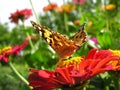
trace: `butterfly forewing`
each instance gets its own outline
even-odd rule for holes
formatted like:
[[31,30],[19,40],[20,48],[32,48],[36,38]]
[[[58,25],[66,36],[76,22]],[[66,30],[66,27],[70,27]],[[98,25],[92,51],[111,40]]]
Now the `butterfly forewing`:
[[[80,45],[84,42],[86,35],[83,31],[84,30],[79,30],[79,32],[77,32],[73,37],[71,41],[68,37],[56,32],[54,32],[51,30],[45,27],[43,27],[39,25],[32,21],[31,22],[33,26],[37,31],[37,32],[41,32],[42,34],[42,36],[47,42],[56,52],[57,53],[58,53],[59,58],[62,59],[66,59],[71,56],[74,52],[76,50],[80,47],[78,46],[82,46]],[[81,35],[82,34],[84,35]]]
[[52,39],[52,35],[53,37],[52,33],[53,35],[52,31],[47,28],[48,27],[41,26],[36,23],[32,21],[31,22],[31,23],[38,33],[41,32],[42,33],[42,37],[46,40],[49,45]]

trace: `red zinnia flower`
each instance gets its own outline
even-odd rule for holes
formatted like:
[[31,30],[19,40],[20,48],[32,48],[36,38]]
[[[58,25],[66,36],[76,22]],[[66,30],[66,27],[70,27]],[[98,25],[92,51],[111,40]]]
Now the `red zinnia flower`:
[[[72,59],[70,60],[73,60],[68,63],[67,61],[67,67],[65,67],[65,61],[62,68],[57,67],[55,71],[39,70],[30,70],[30,72],[32,72],[29,77],[30,86],[33,86],[33,90],[52,90],[56,88],[60,88],[64,89],[69,90],[68,88],[71,88],[71,90],[79,90],[87,83],[90,78],[96,75],[104,72],[109,70],[113,70],[112,64],[108,63],[113,59],[115,59],[118,57],[112,56],[112,54],[109,50],[105,50],[97,51],[97,49],[94,49],[89,52],[89,53],[85,60],[84,61],[82,56],[81,60],[82,61],[77,64],[74,61],[72,65],[71,62],[76,60]],[[63,64],[61,63],[59,64],[61,64],[60,66]],[[77,58],[78,60],[78,56]],[[73,64],[75,63],[75,65]]]
[[27,19],[31,16],[32,16],[32,10],[30,9],[25,9],[21,10],[17,10],[14,14],[13,12],[9,18],[11,21],[12,22],[16,23],[17,25],[18,23],[18,21],[21,20],[22,22]]

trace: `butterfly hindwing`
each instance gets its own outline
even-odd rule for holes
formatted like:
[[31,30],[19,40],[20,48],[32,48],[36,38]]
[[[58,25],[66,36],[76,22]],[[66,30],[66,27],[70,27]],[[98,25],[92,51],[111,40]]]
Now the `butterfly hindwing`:
[[78,32],[72,37],[72,39],[75,43],[76,45],[80,46],[84,43],[86,38],[86,34],[84,30],[85,24],[85,22],[80,28]]
[[78,50],[78,46],[76,46],[72,40],[69,40],[69,38],[61,34],[54,32],[53,34],[53,38],[54,44],[50,46],[58,53],[58,54],[61,59],[64,59],[72,55],[77,48]]
[[41,32],[42,34],[42,36],[47,42],[56,52],[58,55],[60,59],[65,59],[71,56],[74,52],[74,51],[78,49],[85,40],[86,35],[83,30],[80,29],[79,32],[77,32],[73,37],[71,41],[68,37],[56,32],[54,32],[51,30],[45,27],[41,26],[36,23],[32,21],[31,22],[33,26],[37,31],[37,32]]

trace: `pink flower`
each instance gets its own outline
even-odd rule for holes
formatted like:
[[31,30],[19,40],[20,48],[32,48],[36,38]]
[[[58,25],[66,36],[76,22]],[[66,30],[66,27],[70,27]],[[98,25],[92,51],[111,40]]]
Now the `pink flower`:
[[8,58],[10,55],[14,55],[14,54],[18,55],[20,51],[24,49],[28,44],[29,39],[34,40],[38,38],[35,36],[29,36],[31,37],[27,37],[24,42],[20,45],[12,46],[6,47],[2,49],[0,49],[0,60],[4,60],[7,64],[8,60]]
[[28,44],[28,40],[25,40],[24,43],[23,43],[20,45],[12,46],[6,47],[0,50],[0,60],[4,60],[7,64],[8,60],[8,57],[11,55],[15,54],[19,54],[19,52],[25,48]]
[[92,41],[96,44],[98,44],[98,42],[97,38],[91,38]]
[[83,4],[87,1],[85,0],[73,0],[74,3],[79,4]]

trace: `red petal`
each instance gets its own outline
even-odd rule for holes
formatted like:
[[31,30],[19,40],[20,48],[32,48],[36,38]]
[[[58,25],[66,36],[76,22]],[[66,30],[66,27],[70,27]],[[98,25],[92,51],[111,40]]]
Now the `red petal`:
[[93,49],[91,50],[90,50],[86,58],[86,59],[90,59],[94,58],[94,56],[97,51],[97,49]]

